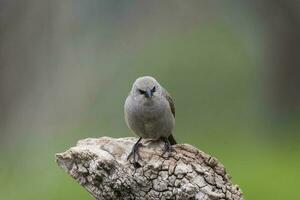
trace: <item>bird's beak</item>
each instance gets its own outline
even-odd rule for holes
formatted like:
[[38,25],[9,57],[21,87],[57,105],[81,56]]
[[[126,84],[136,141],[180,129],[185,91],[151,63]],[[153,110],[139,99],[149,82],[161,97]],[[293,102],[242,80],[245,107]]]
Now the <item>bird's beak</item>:
[[145,94],[146,98],[149,98],[153,96],[151,89],[147,88],[149,89],[147,89]]

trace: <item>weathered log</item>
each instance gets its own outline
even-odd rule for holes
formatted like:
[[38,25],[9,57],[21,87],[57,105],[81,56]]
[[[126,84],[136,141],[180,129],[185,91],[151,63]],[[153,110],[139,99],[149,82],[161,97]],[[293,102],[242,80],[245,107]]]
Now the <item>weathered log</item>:
[[96,138],[98,139],[91,138],[80,140],[75,147],[73,147],[63,153],[56,154],[56,158],[58,165],[62,168],[86,189],[95,199],[99,200],[138,199],[180,199],[184,200],[188,199],[209,200],[221,199],[236,200],[243,200],[243,196],[241,191],[237,185],[233,185],[223,165],[218,162],[215,158],[210,156],[190,145],[186,144],[180,144],[174,145],[172,151],[168,152],[163,155],[164,143],[160,141],[154,141],[144,140],[139,150],[140,157],[139,162],[141,167],[136,169],[132,164],[132,158],[126,160],[137,138],[122,138],[116,139],[108,137]]

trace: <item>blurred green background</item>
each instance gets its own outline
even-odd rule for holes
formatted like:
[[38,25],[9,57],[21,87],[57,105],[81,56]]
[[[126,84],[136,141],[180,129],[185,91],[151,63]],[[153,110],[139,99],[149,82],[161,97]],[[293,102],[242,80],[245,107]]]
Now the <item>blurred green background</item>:
[[246,199],[264,200],[289,199],[300,199],[298,188],[300,184],[300,58],[300,2],[291,0],[207,1],[190,0],[186,1],[124,1],[108,0],[104,1],[56,0],[0,0],[0,200],[31,199],[93,199],[81,187],[55,164],[54,154],[65,150],[82,138],[107,136],[118,137],[133,136],[123,121],[123,104],[133,82],[140,75],[153,75],[172,95],[176,105],[176,129],[174,134],[178,142],[191,144],[217,158],[224,164],[236,183],[242,188]]

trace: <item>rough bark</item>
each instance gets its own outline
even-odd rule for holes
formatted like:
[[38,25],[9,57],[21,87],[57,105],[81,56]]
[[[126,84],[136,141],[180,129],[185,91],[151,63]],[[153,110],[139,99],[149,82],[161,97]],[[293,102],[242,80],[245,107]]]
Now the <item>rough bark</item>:
[[243,196],[241,191],[237,185],[233,185],[223,165],[219,163],[216,159],[188,144],[178,144],[173,146],[172,152],[162,155],[164,146],[163,142],[159,141],[143,141],[143,146],[139,148],[140,156],[139,162],[142,167],[135,169],[132,164],[132,157],[128,162],[127,158],[137,138],[122,138],[116,139],[108,137],[103,137],[95,139],[90,138],[79,141],[76,146],[71,148],[63,153],[56,154],[56,158],[58,165],[62,168],[78,182],[96,199],[100,200],[104,199],[106,200],[111,199],[115,200],[122,199],[180,199],[184,200],[188,199],[209,200],[221,199],[236,200],[243,200]]

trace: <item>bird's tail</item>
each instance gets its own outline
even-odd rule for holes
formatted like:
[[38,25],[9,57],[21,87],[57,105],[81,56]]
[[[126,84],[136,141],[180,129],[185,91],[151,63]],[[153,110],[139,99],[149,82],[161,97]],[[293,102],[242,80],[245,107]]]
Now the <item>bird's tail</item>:
[[168,139],[171,145],[177,144],[177,143],[172,134],[168,137]]

